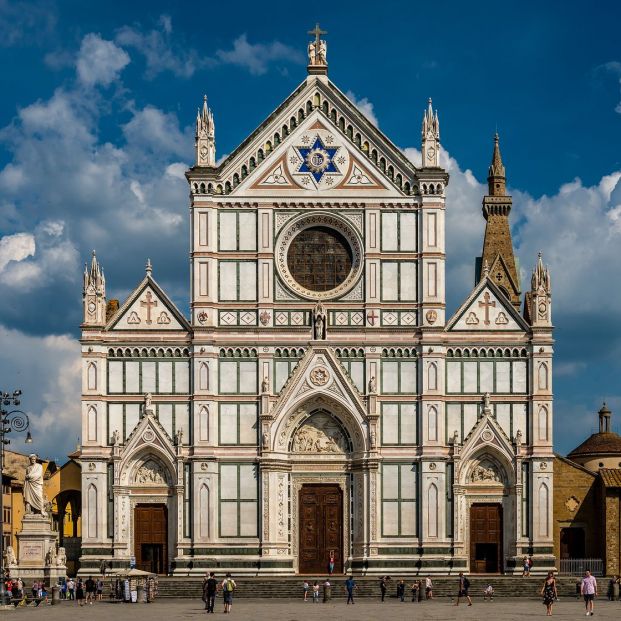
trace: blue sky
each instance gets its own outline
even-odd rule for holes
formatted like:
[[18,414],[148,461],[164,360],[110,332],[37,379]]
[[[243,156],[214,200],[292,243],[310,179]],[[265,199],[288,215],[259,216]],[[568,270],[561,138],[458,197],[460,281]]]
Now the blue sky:
[[0,0],[0,61],[3,68],[0,125],[0,372],[3,389],[21,387],[37,428],[35,445],[43,454],[62,459],[80,437],[78,335],[81,307],[81,266],[94,246],[106,269],[109,297],[124,297],[142,277],[145,258],[151,256],[157,278],[184,310],[187,306],[187,187],[181,173],[192,161],[193,119],[205,92],[215,115],[218,158],[230,152],[304,79],[307,32],[318,20],[327,31],[330,77],[417,164],[422,112],[430,95],[439,109],[444,163],[452,173],[447,198],[448,306],[452,312],[472,287],[474,258],[480,252],[484,227],[480,209],[495,128],[501,133],[501,145],[515,206],[511,219],[525,287],[539,249],[551,267],[556,335],[555,411],[557,451],[567,452],[595,427],[595,412],[604,397],[617,413],[612,426],[621,430],[621,334],[618,324],[621,308],[621,51],[618,35],[621,6],[616,2],[567,2],[463,3],[383,2],[379,13],[375,4],[349,3],[293,11],[290,3],[241,3],[91,2],[37,2]]

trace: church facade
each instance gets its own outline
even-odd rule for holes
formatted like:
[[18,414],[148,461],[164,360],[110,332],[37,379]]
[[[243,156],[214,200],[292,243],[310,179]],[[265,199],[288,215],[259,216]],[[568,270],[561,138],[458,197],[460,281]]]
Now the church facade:
[[190,315],[186,318],[157,283],[149,262],[143,279],[121,307],[106,301],[106,279],[95,255],[84,275],[82,435],[82,571],[130,564],[156,572],[201,573],[210,568],[253,573],[324,574],[332,557],[336,572],[518,572],[524,555],[533,555],[537,570],[553,567],[552,339],[550,277],[539,256],[523,302],[509,226],[510,203],[497,136],[483,206],[485,237],[473,291],[452,317],[445,310],[445,189],[450,178],[440,166],[440,123],[430,101],[422,119],[422,161],[412,164],[327,77],[326,43],[317,36],[309,46],[308,77],[226,160],[216,165],[214,116],[205,102],[196,119],[196,163],[186,174],[190,192]]

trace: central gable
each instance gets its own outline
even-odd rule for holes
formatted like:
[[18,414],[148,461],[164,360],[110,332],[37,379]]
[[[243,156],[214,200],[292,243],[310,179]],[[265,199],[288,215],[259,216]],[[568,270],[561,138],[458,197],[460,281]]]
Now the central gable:
[[341,91],[328,81],[317,78],[309,78],[243,143],[219,166],[216,175],[221,182],[209,186],[214,193],[254,196],[280,194],[285,196],[297,193],[342,192],[346,195],[376,193],[383,197],[415,194],[417,169],[390,140],[375,127]]

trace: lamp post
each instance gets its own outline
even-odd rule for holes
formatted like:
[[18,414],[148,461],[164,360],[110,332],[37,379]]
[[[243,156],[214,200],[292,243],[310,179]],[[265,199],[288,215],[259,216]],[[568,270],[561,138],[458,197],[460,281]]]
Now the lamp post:
[[4,509],[3,505],[4,497],[4,485],[3,481],[4,467],[4,447],[10,443],[9,439],[4,437],[11,432],[27,432],[25,443],[29,444],[32,443],[32,437],[30,431],[30,421],[28,415],[19,409],[7,410],[7,406],[18,406],[20,403],[21,390],[16,390],[12,393],[0,392],[0,481],[1,485],[0,502],[1,529],[0,538],[0,603],[4,603],[6,598],[4,556]]

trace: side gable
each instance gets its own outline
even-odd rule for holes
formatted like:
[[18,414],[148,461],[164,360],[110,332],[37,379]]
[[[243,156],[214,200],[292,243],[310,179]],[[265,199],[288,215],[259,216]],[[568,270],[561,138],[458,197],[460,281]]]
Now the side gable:
[[105,330],[176,331],[190,331],[191,327],[185,318],[175,305],[148,273],[143,280],[108,322]]
[[445,331],[529,331],[529,326],[507,298],[489,277],[485,277],[477,285],[466,300],[460,307],[446,325]]

